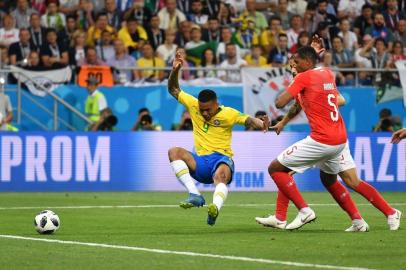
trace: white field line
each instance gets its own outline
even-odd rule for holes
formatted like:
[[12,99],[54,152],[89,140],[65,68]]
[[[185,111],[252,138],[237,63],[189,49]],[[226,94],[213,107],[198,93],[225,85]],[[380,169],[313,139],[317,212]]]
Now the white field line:
[[151,253],[166,254],[170,254],[184,256],[211,258],[224,260],[239,261],[256,263],[271,264],[291,266],[310,268],[325,269],[348,270],[375,270],[370,268],[352,267],[306,263],[268,259],[247,257],[234,256],[228,255],[222,255],[206,253],[202,253],[183,251],[178,251],[158,249],[138,247],[132,246],[116,245],[96,243],[60,240],[17,236],[18,235],[0,235],[0,238],[43,242],[60,244],[67,245],[72,245],[92,247],[126,250],[145,252]]
[[[68,206],[32,206],[0,207],[0,210],[21,210],[44,209],[101,209],[106,209],[129,208],[178,208],[179,205],[158,205],[151,204],[153,205],[82,205],[74,206],[76,205]],[[275,204],[226,204],[225,207],[264,207],[275,206]],[[316,203],[314,204],[308,204],[311,206],[323,207],[326,206],[339,206],[335,203]],[[390,205],[397,206],[406,206],[406,203],[390,203]],[[371,206],[371,204],[367,203],[357,203],[358,206]]]

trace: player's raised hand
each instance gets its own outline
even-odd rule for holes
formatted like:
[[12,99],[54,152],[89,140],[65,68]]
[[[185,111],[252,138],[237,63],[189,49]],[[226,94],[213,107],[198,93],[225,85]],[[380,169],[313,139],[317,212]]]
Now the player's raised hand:
[[269,130],[271,130],[275,131],[278,136],[282,131],[284,127],[284,123],[283,125],[282,121],[281,121],[279,122],[273,126],[271,126],[270,125]]
[[317,34],[313,36],[312,41],[310,46],[314,48],[316,52],[319,56],[323,53],[324,53],[325,49],[323,46],[323,41],[321,37],[320,38]]
[[184,58],[183,54],[181,50],[177,50],[176,53],[175,58],[173,62],[173,70],[178,70],[183,66]]
[[391,143],[395,144],[399,143],[402,139],[406,138],[406,128],[404,128],[402,129],[397,131],[393,133],[391,141]]

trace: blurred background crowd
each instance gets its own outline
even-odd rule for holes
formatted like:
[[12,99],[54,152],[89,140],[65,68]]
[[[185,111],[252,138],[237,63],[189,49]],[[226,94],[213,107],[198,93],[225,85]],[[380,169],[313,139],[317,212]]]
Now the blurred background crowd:
[[[322,37],[326,51],[319,65],[341,68],[361,68],[378,69],[395,68],[395,62],[406,58],[404,51],[406,46],[406,0],[256,0],[58,0],[17,0],[13,1],[0,1],[0,44],[2,65],[18,65],[35,70],[39,70],[70,65],[76,70],[85,65],[109,66],[114,69],[114,82],[119,83],[137,80],[161,81],[169,75],[163,70],[152,70],[147,68],[162,68],[170,66],[176,49],[183,49],[188,59],[182,77],[186,80],[202,77],[220,78],[227,82],[239,82],[241,78],[239,72],[216,71],[213,67],[228,68],[239,68],[243,66],[272,67],[283,67],[287,65],[288,59],[300,47],[309,44],[312,35],[317,34]],[[342,85],[354,85],[354,71],[337,71],[337,84]],[[368,71],[359,73],[359,84],[369,85],[383,79]],[[188,71],[188,67],[205,67],[210,69],[199,71]],[[137,67],[143,70],[119,69],[123,67]]]

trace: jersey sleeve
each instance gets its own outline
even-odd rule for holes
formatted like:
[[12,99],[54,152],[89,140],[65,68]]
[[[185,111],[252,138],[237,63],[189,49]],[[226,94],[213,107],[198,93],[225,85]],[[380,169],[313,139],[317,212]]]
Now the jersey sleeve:
[[178,96],[178,101],[183,105],[190,111],[189,109],[195,105],[196,105],[196,107],[198,102],[196,98],[189,94],[183,91],[181,91]]
[[249,116],[248,114],[241,113],[241,112],[235,109],[231,108],[231,114],[233,119],[233,123],[236,124],[241,125],[245,125],[245,123]]
[[294,97],[296,97],[304,88],[304,83],[306,80],[302,73],[301,75],[300,72],[293,80],[291,84],[288,87],[287,91]]

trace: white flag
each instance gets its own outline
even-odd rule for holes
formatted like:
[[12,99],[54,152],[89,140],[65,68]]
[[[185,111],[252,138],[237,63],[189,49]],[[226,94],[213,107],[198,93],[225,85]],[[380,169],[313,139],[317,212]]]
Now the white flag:
[[403,90],[403,98],[405,108],[406,106],[406,60],[399,60],[395,62],[395,64],[398,70],[400,78],[401,85]]
[[[291,72],[284,68],[242,68],[243,90],[243,101],[244,113],[254,116],[257,111],[266,111],[272,120],[287,113],[290,107],[295,102],[292,102],[282,110],[275,108],[275,101],[279,94],[286,90],[286,89],[293,79]],[[308,122],[308,121],[303,111],[289,123],[296,124],[303,124]]]

